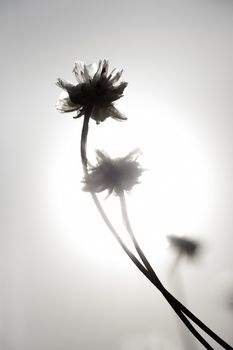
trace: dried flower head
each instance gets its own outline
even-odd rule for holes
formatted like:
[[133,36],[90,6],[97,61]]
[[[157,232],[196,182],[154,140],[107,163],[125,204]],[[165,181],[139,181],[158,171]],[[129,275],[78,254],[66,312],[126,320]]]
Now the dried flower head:
[[124,191],[130,191],[134,185],[139,183],[138,179],[142,174],[143,170],[140,165],[137,159],[140,154],[140,150],[135,150],[131,152],[126,156],[122,158],[111,159],[107,154],[99,150],[96,151],[97,157],[97,165],[91,168],[89,174],[85,177],[83,181],[85,185],[83,189],[85,191],[98,193],[108,189],[109,196],[112,192],[116,195],[120,195]]
[[180,237],[173,235],[166,236],[167,237],[172,248],[174,248],[180,256],[181,255],[186,256],[190,258],[194,258],[198,253],[200,248],[200,243],[196,241],[184,237]]
[[61,94],[58,102],[56,106],[60,112],[72,112],[77,111],[77,115],[73,118],[78,118],[85,114],[87,111],[91,111],[91,118],[95,120],[97,124],[104,121],[106,118],[111,117],[118,120],[123,120],[127,119],[114,107],[113,103],[123,96],[123,92],[128,83],[119,81],[123,71],[119,71],[114,68],[110,74],[108,74],[108,69],[109,65],[107,60],[100,60],[98,65],[94,63],[95,64],[86,65],[80,61],[75,62],[73,71],[78,83],[74,84],[68,81],[59,78],[56,84],[64,90]]

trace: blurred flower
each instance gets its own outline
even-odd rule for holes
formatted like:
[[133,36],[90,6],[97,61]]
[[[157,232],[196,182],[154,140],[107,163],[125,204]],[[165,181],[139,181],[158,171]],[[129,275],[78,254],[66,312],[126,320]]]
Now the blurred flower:
[[77,111],[77,116],[73,118],[78,118],[85,114],[86,112],[91,110],[91,118],[95,120],[97,124],[104,121],[106,118],[111,117],[118,120],[123,120],[127,119],[114,107],[113,102],[117,100],[123,96],[123,92],[128,83],[119,81],[123,71],[119,71],[114,68],[108,76],[108,61],[104,60],[100,60],[98,65],[94,63],[95,64],[86,65],[80,61],[75,62],[73,71],[77,80],[78,84],[73,84],[70,82],[59,78],[56,84],[64,90],[60,95],[58,103],[56,104],[56,108],[61,112],[72,112]]
[[85,177],[83,181],[85,185],[83,189],[84,191],[93,192],[101,192],[108,189],[109,195],[113,192],[116,195],[120,195],[124,191],[130,191],[134,185],[139,183],[138,179],[142,174],[143,170],[137,160],[137,159],[140,154],[140,150],[135,150],[131,152],[126,156],[122,158],[111,159],[107,154],[99,150],[96,151],[97,157],[97,165],[91,167],[89,174]]
[[186,256],[190,258],[194,258],[198,253],[200,248],[200,243],[194,240],[189,239],[184,237],[179,237],[174,235],[171,235],[167,236],[169,242],[172,248],[177,251],[178,254],[181,255]]
[[227,302],[228,307],[232,310],[230,311],[233,311],[233,293],[230,295],[229,295],[227,299],[228,299]]

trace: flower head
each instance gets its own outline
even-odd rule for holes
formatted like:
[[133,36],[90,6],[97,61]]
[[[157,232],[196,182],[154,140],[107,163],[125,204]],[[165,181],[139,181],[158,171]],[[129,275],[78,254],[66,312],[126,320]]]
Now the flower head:
[[175,249],[179,255],[181,255],[186,256],[190,258],[194,258],[197,254],[199,251],[200,247],[200,243],[196,241],[184,237],[180,237],[173,235],[166,236],[167,237],[171,245],[171,247]]
[[107,154],[99,150],[96,151],[97,157],[97,165],[92,167],[88,175],[87,174],[83,181],[85,184],[83,190],[90,192],[101,192],[108,189],[109,195],[113,192],[116,195],[120,195],[124,191],[130,191],[134,185],[139,183],[138,180],[144,170],[141,168],[139,163],[137,159],[140,154],[139,150],[132,151],[126,156],[122,158],[111,159]]
[[231,310],[232,312],[233,310],[233,293],[227,296],[229,297],[226,299],[228,299],[227,302],[228,306]]
[[108,75],[108,69],[109,65],[107,60],[100,60],[98,65],[94,64],[86,65],[80,61],[75,62],[73,71],[77,81],[77,85],[68,81],[58,78],[56,85],[63,89],[63,90],[56,105],[57,109],[61,112],[72,112],[77,111],[77,116],[73,118],[77,118],[83,116],[87,111],[91,111],[91,118],[95,120],[97,124],[104,121],[106,118],[111,117],[118,120],[125,120],[126,118],[114,107],[113,103],[123,96],[123,92],[128,83],[119,81],[123,71],[118,71],[115,69]]

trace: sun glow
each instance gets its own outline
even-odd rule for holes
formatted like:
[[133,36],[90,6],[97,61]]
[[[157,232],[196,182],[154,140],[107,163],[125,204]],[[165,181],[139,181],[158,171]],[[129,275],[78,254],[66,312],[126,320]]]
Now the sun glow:
[[[139,147],[143,151],[143,155],[138,159],[146,170],[141,179],[141,184],[134,187],[131,194],[126,195],[130,219],[136,235],[139,241],[149,258],[154,262],[161,265],[165,263],[168,256],[166,235],[171,234],[186,235],[190,234],[196,236],[202,234],[208,224],[214,194],[213,187],[213,168],[211,162],[211,156],[197,130],[182,116],[176,116],[170,111],[159,110],[154,117],[154,124],[146,116],[142,125],[139,121],[140,110],[135,110],[133,115],[127,122],[119,123],[109,119],[97,127],[91,120],[90,127],[88,149],[89,159],[94,162],[94,150],[97,148],[106,150],[110,156],[123,156],[133,149]],[[70,120],[64,129],[64,122],[56,141],[56,146],[51,152],[51,164],[49,180],[49,199],[55,223],[64,235],[64,240],[75,254],[92,263],[99,264],[108,268],[125,266],[128,261],[118,244],[106,227],[95,207],[89,194],[81,191],[82,170],[79,153],[79,140],[82,122]],[[108,215],[127,243],[133,249],[123,225],[120,210],[119,202],[117,197],[110,197],[104,201],[105,195],[101,194],[100,199]]]

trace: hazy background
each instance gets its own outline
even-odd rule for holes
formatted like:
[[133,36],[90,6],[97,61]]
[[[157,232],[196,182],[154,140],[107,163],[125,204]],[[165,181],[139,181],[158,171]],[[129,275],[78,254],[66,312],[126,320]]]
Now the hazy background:
[[[101,221],[88,194],[82,193],[80,181],[82,177],[79,155],[79,141],[82,121],[57,113],[55,106],[60,90],[53,84],[58,76],[72,81],[73,62],[77,59],[90,63],[108,57],[111,67],[124,68],[124,78],[129,84],[118,107],[128,116],[128,122],[120,123],[110,119],[97,127],[92,120],[90,126],[90,158],[95,147],[105,148],[112,154],[123,154],[138,146],[143,150],[142,165],[150,170],[142,177],[142,184],[133,190],[129,202],[131,218],[141,242],[165,284],[179,295],[168,275],[176,255],[164,246],[164,237],[169,233],[182,234],[202,240],[204,247],[200,260],[180,266],[188,306],[204,321],[232,344],[233,311],[227,307],[228,294],[233,292],[232,259],[233,199],[233,140],[232,136],[233,90],[233,0],[95,1],[56,1],[0,0],[1,69],[1,217],[0,268],[1,272],[0,303],[0,350],[123,350],[182,349],[182,342],[175,317],[158,292],[147,282],[127,259]],[[110,199],[103,204],[118,225],[118,208],[116,199]]]

